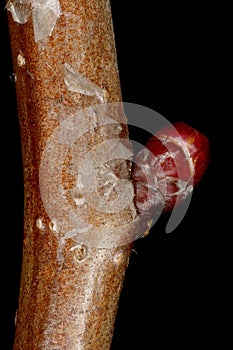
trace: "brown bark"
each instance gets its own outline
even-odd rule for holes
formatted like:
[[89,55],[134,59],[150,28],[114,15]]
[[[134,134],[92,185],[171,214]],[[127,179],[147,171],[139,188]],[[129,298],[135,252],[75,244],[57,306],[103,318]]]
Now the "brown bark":
[[[16,88],[23,154],[24,180],[25,189],[24,242],[21,281],[14,350],[46,349],[50,350],[61,349],[109,349],[111,342],[118,301],[131,250],[131,244],[109,247],[79,243],[76,249],[73,239],[63,239],[64,235],[49,216],[42,200],[40,184],[48,183],[46,169],[40,174],[41,160],[48,141],[61,122],[84,108],[101,103],[99,93],[91,95],[70,91],[64,84],[64,65],[68,64],[103,90],[103,102],[121,102],[121,94],[109,0],[60,0],[62,12],[46,42],[36,42],[31,15],[25,24],[16,23],[9,12],[9,24]],[[122,221],[126,221],[135,214],[132,203],[119,215],[98,215],[91,211],[91,221],[96,227],[105,219],[107,228]],[[96,131],[89,136],[85,135],[77,141],[77,150],[84,152],[90,149],[88,145],[94,145],[105,139],[107,134]],[[74,180],[65,170],[62,179],[67,194],[72,187]],[[128,162],[124,161],[118,171],[121,177],[129,178]],[[127,137],[127,128],[123,127],[120,137]],[[126,123],[125,117],[121,114],[121,122]],[[57,158],[53,160],[56,168]],[[47,187],[45,191],[51,192]]]

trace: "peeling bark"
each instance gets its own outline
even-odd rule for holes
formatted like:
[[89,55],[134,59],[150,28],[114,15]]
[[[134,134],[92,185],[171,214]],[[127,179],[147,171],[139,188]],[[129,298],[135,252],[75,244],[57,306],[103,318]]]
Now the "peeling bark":
[[[8,2],[9,16],[9,25],[17,98],[23,157],[25,197],[24,213],[24,242],[21,281],[14,350],[51,349],[109,349],[111,342],[118,302],[131,251],[131,240],[127,238],[127,244],[122,245],[122,238],[111,246],[96,242],[92,246],[90,238],[87,242],[78,241],[71,234],[65,235],[74,229],[75,221],[64,225],[52,218],[42,198],[41,193],[52,195],[50,199],[56,198],[56,193],[51,191],[62,185],[62,197],[71,207],[76,208],[80,202],[80,192],[76,193],[76,203],[72,195],[75,185],[75,177],[70,163],[76,157],[67,151],[59,183],[56,176],[47,181],[50,175],[50,168],[40,168],[44,153],[55,131],[75,114],[89,107],[101,104],[121,101],[121,93],[109,0],[81,0],[77,1],[65,0],[46,2],[53,7],[49,9],[39,1],[21,1]],[[115,131],[106,127],[95,125],[95,112],[92,119],[84,118],[89,132],[75,140],[75,151],[83,154],[99,143],[112,138]],[[110,231],[121,222],[130,222],[135,216],[135,209],[132,201],[124,210],[117,213],[101,213],[93,209],[88,210],[91,226],[99,228],[104,223],[105,232]],[[130,166],[128,161],[124,161],[119,164],[110,162],[111,171],[105,174],[110,177],[117,173],[118,178],[129,179]],[[119,113],[121,119],[116,121],[119,139],[128,137],[125,113]],[[55,156],[51,163],[56,169],[58,160]],[[64,134],[58,143],[65,144],[66,137]],[[19,12],[25,4],[27,13]],[[62,220],[63,201],[59,215]],[[122,233],[123,238],[130,234],[126,231]],[[78,213],[82,216],[86,214],[84,210]],[[45,183],[47,187],[40,192]],[[45,11],[48,17],[42,17]],[[51,26],[47,23],[51,18]],[[106,194],[111,192],[108,187]],[[121,130],[118,125],[123,125]],[[21,14],[21,20],[17,20]]]

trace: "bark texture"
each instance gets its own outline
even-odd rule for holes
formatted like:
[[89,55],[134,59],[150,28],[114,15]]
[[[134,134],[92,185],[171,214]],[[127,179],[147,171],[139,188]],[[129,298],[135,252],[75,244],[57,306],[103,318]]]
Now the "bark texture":
[[[44,42],[36,42],[32,16],[30,15],[25,23],[16,23],[9,11],[9,25],[18,107],[23,155],[25,193],[24,240],[22,271],[14,350],[46,350],[65,349],[69,350],[106,349],[110,348],[118,302],[131,250],[130,244],[107,248],[78,244],[76,248],[73,239],[63,240],[63,234],[49,216],[41,197],[39,176],[41,159],[48,140],[60,123],[76,112],[103,102],[121,102],[121,93],[109,0],[60,0],[61,12],[51,33]],[[97,86],[96,91],[93,85],[83,93],[68,89],[64,81],[64,68],[72,75],[78,72]],[[122,221],[126,221],[135,214],[133,205],[126,208],[120,216],[100,215],[90,212],[92,222],[97,226],[105,219],[105,227],[109,227]],[[77,141],[77,150],[85,150],[106,138],[107,132],[96,132],[89,135],[85,135]],[[62,179],[67,194],[74,184],[74,178],[65,170]],[[129,178],[129,166],[125,160],[117,170],[122,178]],[[127,128],[123,126],[120,137],[127,137]],[[42,174],[42,180],[49,176],[49,172]],[[123,113],[121,122],[127,123]]]

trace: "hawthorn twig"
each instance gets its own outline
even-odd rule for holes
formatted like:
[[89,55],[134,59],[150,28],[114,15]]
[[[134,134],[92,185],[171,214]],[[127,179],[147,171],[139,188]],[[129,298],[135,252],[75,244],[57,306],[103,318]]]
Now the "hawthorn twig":
[[[51,169],[55,169],[59,160],[51,154],[49,159],[44,156],[49,141],[61,123],[85,108],[107,102],[121,102],[121,93],[109,0],[64,0],[43,2],[43,7],[39,1],[16,1],[6,4],[9,11],[9,26],[15,79],[23,156],[25,197],[24,222],[24,242],[21,281],[14,350],[57,349],[109,349],[112,337],[119,296],[131,251],[131,244],[110,247],[100,246],[90,246],[84,242],[75,245],[72,234],[64,237],[64,233],[48,213],[42,197],[53,192],[57,179],[49,178]],[[77,152],[89,151],[88,145],[94,145],[109,137],[108,131],[84,135],[77,143]],[[105,219],[107,228],[118,223],[119,217],[104,215],[92,215],[90,219],[97,226]],[[74,184],[71,171],[62,173],[62,182],[68,194]],[[120,220],[127,221],[129,217],[134,215],[133,200],[131,204],[120,216]],[[128,162],[124,161],[118,171],[124,179],[129,177]],[[120,137],[127,137],[127,127],[123,127]],[[47,197],[52,201],[57,196],[54,192],[52,197]],[[121,122],[126,125],[126,120],[123,114]],[[90,128],[88,117],[84,122]],[[46,161],[51,168],[46,169]]]

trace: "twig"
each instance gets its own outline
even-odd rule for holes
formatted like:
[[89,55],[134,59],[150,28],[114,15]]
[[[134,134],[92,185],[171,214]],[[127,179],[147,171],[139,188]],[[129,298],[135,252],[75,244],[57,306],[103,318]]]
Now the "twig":
[[[82,154],[89,152],[92,146],[113,136],[96,122],[95,109],[91,119],[80,111],[88,107],[101,104],[121,101],[121,94],[109,0],[85,0],[25,1],[16,1],[8,2],[10,36],[14,69],[23,154],[24,180],[25,190],[24,245],[19,305],[14,346],[14,350],[51,349],[109,349],[111,341],[119,297],[131,250],[130,240],[124,245],[89,244],[92,240],[77,243],[78,234],[84,229],[77,224],[75,228],[77,232],[67,230],[66,214],[62,200],[54,204],[56,198],[65,199],[73,209],[80,204],[80,193],[72,194],[75,187],[74,172],[79,164],[74,154],[70,154],[64,146],[71,135],[62,134],[70,128],[64,122],[68,120],[72,128],[79,128],[83,120],[89,132],[82,135],[69,146],[76,145],[75,152]],[[105,231],[135,215],[133,202],[119,215],[102,214],[98,216],[94,210],[90,211],[89,220],[94,227],[100,227],[105,219]],[[129,162],[123,161],[118,169],[118,174],[125,179],[129,177]],[[59,147],[65,152],[64,169],[59,168],[61,160],[53,154],[59,151]],[[127,126],[118,132],[121,137],[127,137]],[[58,141],[54,134],[60,130],[62,136]],[[126,124],[126,118],[122,113],[120,122]],[[57,207],[60,215],[60,221],[55,219]],[[59,184],[63,187],[59,195],[55,191],[60,191]],[[57,178],[55,168],[61,172]],[[49,146],[52,150],[49,157]],[[127,229],[123,237],[128,235]]]

